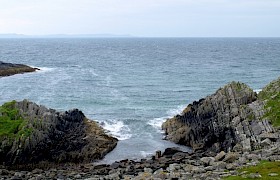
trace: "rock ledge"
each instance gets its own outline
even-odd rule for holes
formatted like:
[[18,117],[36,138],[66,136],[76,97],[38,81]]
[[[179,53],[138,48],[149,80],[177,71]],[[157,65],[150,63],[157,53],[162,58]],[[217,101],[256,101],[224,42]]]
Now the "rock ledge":
[[9,76],[17,74],[32,72],[35,72],[36,70],[40,70],[40,69],[27,66],[28,65],[19,64],[5,63],[1,61],[0,62],[0,77],[3,76]]

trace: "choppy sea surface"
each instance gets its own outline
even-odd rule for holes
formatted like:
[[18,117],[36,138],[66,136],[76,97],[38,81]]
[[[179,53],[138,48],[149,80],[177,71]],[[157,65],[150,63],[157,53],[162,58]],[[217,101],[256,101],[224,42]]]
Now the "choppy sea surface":
[[108,154],[102,162],[111,162],[122,159],[138,159],[154,154],[156,150],[163,150],[168,147],[175,147],[173,143],[162,140],[163,135],[160,126],[164,120],[179,113],[190,103],[213,93],[220,87],[232,81],[240,81],[246,83],[255,90],[259,90],[272,80],[280,76],[280,38],[119,38],[94,38],[92,39],[0,39],[0,61],[15,63],[21,63],[40,68],[38,72],[0,78],[0,105],[6,101],[27,99],[43,105],[62,111],[74,108],[82,110],[86,116],[101,123],[103,127],[120,140],[115,150]]

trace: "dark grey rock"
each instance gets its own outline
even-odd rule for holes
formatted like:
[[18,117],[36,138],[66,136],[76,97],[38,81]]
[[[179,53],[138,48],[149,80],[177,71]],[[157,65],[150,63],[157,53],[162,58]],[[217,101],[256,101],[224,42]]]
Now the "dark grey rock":
[[24,129],[30,129],[30,135],[25,136],[12,140],[5,136],[0,137],[0,162],[10,166],[21,166],[26,169],[29,165],[32,166],[37,163],[41,163],[42,167],[51,166],[51,163],[60,163],[69,162],[73,163],[90,162],[94,160],[103,158],[105,155],[115,147],[117,143],[117,139],[107,135],[104,131],[96,122],[88,120],[80,110],[76,109],[63,112],[58,112],[52,109],[47,108],[25,100],[20,102],[15,102],[13,109],[14,108],[18,109],[19,113],[26,121]]
[[[256,100],[256,96],[252,89],[241,83],[232,82],[232,83],[219,90],[214,94],[198,101],[196,101],[191,104],[184,110],[182,114],[168,120],[164,123],[162,127],[165,131],[167,135],[167,139],[177,143],[191,146],[194,150],[201,149],[208,149],[217,152],[230,150],[238,141],[238,137],[236,137],[235,128],[231,124],[231,120],[237,116],[238,109]],[[236,118],[234,123],[236,124],[239,120]],[[248,116],[246,115],[242,120]]]
[[182,151],[175,147],[171,148],[166,148],[163,154],[161,155],[167,157],[172,157],[175,153],[179,152],[183,152]]
[[19,64],[5,63],[1,61],[0,62],[0,77],[5,76],[11,76],[11,75],[24,73],[33,72],[37,70],[41,70],[40,69],[27,66],[28,65]]
[[[162,126],[162,128],[166,134],[166,139],[179,144],[190,146],[197,152],[199,150],[217,153],[221,151],[230,152],[230,151],[239,152],[250,152],[258,149],[262,146],[268,145],[268,140],[261,142],[265,139],[269,139],[274,142],[280,139],[279,136],[279,132],[273,128],[269,120],[263,117],[266,112],[265,107],[266,101],[257,97],[257,94],[245,84],[237,82],[232,82],[217,91],[213,94],[190,104],[184,109],[182,113],[167,120]],[[280,77],[279,79],[275,82],[280,82]],[[273,83],[279,86],[279,83]]]

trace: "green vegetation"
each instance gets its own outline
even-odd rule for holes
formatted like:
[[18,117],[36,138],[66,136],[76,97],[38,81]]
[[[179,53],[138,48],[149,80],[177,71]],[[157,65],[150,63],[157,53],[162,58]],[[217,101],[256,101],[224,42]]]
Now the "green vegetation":
[[[280,162],[273,162],[265,161],[261,161],[261,163],[256,166],[252,166],[243,168],[237,171],[242,172],[247,172],[242,175],[238,176],[231,176],[223,179],[228,180],[246,180],[251,179],[248,175],[251,173],[257,173],[261,175],[262,177],[257,179],[273,180],[280,179]],[[279,175],[273,176],[269,176],[270,173],[276,173]]]
[[238,91],[241,91],[242,90],[242,86],[243,86],[245,85],[239,82],[233,82],[233,83],[237,88]]
[[267,100],[267,102],[265,106],[265,108],[267,111],[264,117],[264,118],[268,118],[272,122],[273,126],[278,127],[280,127],[280,78],[276,79],[278,80],[272,82],[261,91],[258,96],[261,100]]
[[17,138],[22,136],[26,136],[25,137],[30,135],[32,131],[32,129],[28,128],[26,128],[27,121],[20,115],[19,111],[15,106],[16,101],[14,101],[3,104],[4,105],[0,106],[0,137]]
[[250,122],[251,121],[255,119],[255,115],[252,113],[250,113],[247,118]]
[[280,127],[280,92],[278,92],[273,98],[269,99],[265,107],[265,108],[269,110],[268,111],[265,115],[264,117],[266,117],[271,120],[272,124],[276,127]]

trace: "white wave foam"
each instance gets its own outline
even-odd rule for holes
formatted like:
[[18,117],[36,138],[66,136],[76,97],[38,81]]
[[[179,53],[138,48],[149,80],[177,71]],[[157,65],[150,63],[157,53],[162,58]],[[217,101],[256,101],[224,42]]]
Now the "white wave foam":
[[47,72],[52,71],[56,68],[44,67],[36,67],[41,70],[37,71],[39,73]]
[[161,127],[164,122],[168,117],[162,117],[160,118],[155,118],[149,121],[148,120],[148,124],[155,128],[156,130],[162,133],[163,131],[162,132]]
[[257,93],[257,94],[263,90],[261,89],[254,89],[256,90],[252,90]]
[[166,112],[166,116],[158,118],[155,118],[149,121],[148,120],[148,124],[155,128],[158,131],[162,133],[163,132],[161,128],[162,125],[166,120],[167,119],[171,118],[178,114],[181,114],[184,109],[187,106],[185,105],[181,105],[176,108],[172,109],[171,109]]
[[177,108],[168,110],[167,113],[168,117],[170,118],[178,114],[181,114],[183,110],[188,106],[186,105],[179,105],[181,106],[177,106]]
[[109,133],[120,140],[123,140],[130,139],[132,135],[128,126],[123,123],[122,121],[113,120],[109,120],[107,121],[103,121],[101,124],[105,130],[109,131]]
[[153,155],[153,153],[149,153],[145,151],[140,151],[141,156],[144,158],[148,157],[152,155]]
[[100,75],[96,73],[94,69],[90,69],[89,72],[94,76],[98,77]]

